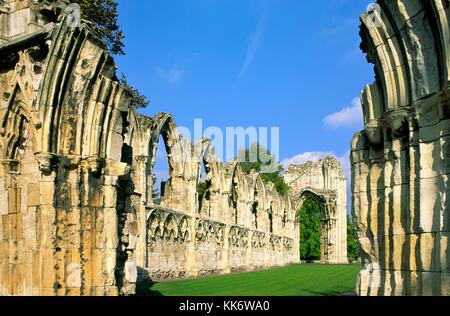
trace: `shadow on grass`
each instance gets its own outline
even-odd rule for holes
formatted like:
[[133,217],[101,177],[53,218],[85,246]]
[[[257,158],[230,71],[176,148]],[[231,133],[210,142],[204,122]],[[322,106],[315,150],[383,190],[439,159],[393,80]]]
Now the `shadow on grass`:
[[136,296],[149,297],[147,296],[156,297],[161,297],[163,296],[161,292],[153,290],[152,291],[152,287],[158,284],[152,281],[144,281],[146,282],[142,282],[136,286]]
[[333,291],[316,291],[312,290],[304,289],[304,292],[306,292],[313,296],[329,296],[338,297],[353,296],[357,296],[355,292],[351,292]]
[[[136,291],[136,296],[149,297],[163,297],[164,295],[160,292],[152,289],[157,283],[150,281],[145,282],[137,286]],[[305,289],[302,292],[307,293],[311,296],[325,296],[342,297],[346,297],[357,296],[355,292],[350,292],[328,291],[317,291]],[[297,297],[306,297],[306,295],[300,295]],[[215,295],[211,295],[211,297],[213,296]]]

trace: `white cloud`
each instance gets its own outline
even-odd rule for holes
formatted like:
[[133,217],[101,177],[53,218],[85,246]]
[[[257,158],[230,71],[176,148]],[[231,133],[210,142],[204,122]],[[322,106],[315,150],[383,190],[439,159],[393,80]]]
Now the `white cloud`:
[[174,68],[167,70],[162,68],[158,68],[157,67],[156,72],[170,83],[172,84],[176,84],[177,83],[182,79],[183,75],[183,71],[180,69],[174,67]]
[[305,152],[307,153],[302,153],[295,156],[294,157],[283,160],[282,163],[283,167],[286,169],[291,165],[301,165],[306,163],[310,161],[315,163],[324,158],[328,156],[334,156],[334,152]]
[[282,166],[286,169],[291,165],[301,165],[306,163],[310,161],[313,162],[317,162],[322,159],[331,156],[336,157],[340,161],[344,175],[347,181],[347,206],[348,212],[350,212],[352,200],[351,199],[351,173],[350,150],[341,156],[337,156],[332,152],[307,152],[299,154],[291,158],[286,159],[282,161]]
[[337,158],[340,162],[341,163],[344,174],[347,179],[348,183],[350,181],[351,177],[351,168],[350,155],[350,151],[348,151],[342,156]]
[[350,158],[350,151],[346,152],[341,156],[337,156],[334,152],[330,151],[328,152],[307,152],[299,154],[291,158],[288,158],[282,161],[282,166],[286,169],[291,165],[301,165],[311,161],[311,162],[315,163],[322,159],[330,156],[335,157],[339,160],[342,166],[345,175],[347,179],[350,179],[350,171],[351,167]]
[[352,128],[361,126],[363,122],[363,114],[361,106],[360,98],[354,98],[350,107],[345,108],[339,112],[329,115],[323,120],[326,127],[335,129],[336,128],[344,127],[348,127]]

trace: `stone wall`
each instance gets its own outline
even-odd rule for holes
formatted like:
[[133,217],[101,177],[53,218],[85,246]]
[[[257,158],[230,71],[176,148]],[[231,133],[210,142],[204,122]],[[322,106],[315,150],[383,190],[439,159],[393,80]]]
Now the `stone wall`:
[[[306,199],[312,199],[317,202],[321,209],[321,261],[324,263],[348,263],[347,252],[347,211],[346,180],[344,176],[340,162],[333,157],[328,157],[315,163],[309,162],[302,165],[290,165],[284,175],[285,180],[290,188],[290,193],[297,215]],[[300,222],[297,217],[296,222]]]
[[125,161],[123,151],[129,117],[135,115],[129,108],[130,94],[120,87],[115,76],[115,67],[103,44],[86,25],[70,28],[66,15],[61,14],[65,2],[29,1],[2,1],[1,26],[3,43],[0,47],[0,152],[1,156],[0,181],[0,295],[112,295],[133,293],[137,275],[132,260],[132,251],[127,242],[129,233],[123,229],[136,223],[127,202],[131,197],[129,192],[122,190],[124,184],[130,182],[130,164]]
[[[149,156],[144,159],[146,163],[133,172],[137,178],[146,179],[147,183],[141,187],[144,191],[140,191],[145,210],[142,214],[142,222],[146,228],[141,234],[136,251],[138,258],[138,266],[143,267],[144,278],[147,271],[153,280],[181,278],[259,269],[299,262],[298,246],[299,242],[298,224],[290,198],[279,195],[273,184],[265,184],[258,173],[245,174],[236,160],[226,163],[219,162],[209,139],[204,139],[194,145],[178,134],[175,122],[170,114],[161,113],[152,118],[145,118],[149,142],[144,145],[143,152],[148,152]],[[153,186],[152,177],[146,176],[153,171],[160,134],[164,141],[160,146],[165,146],[168,156],[169,180],[162,184],[161,205],[154,205],[152,199]],[[206,193],[200,197],[197,189],[201,180],[206,182]],[[206,173],[202,179],[202,168]]]
[[360,274],[357,287],[360,295],[450,295],[450,290],[449,213],[449,151],[450,101],[449,78],[450,57],[449,34],[450,9],[448,0],[395,0],[378,1],[379,9],[362,16],[361,35],[363,40],[362,47],[367,54],[368,60],[375,64],[376,82],[365,88],[362,95],[365,129],[354,137],[352,144],[352,176],[353,206],[363,252],[363,269]]
[[[153,118],[138,116],[130,105],[131,94],[120,86],[115,74],[115,65],[104,44],[86,22],[74,26],[65,12],[66,1],[0,0],[0,295],[126,295],[135,293],[136,283],[150,276],[161,279],[248,270],[298,262],[298,225],[288,197],[280,197],[272,185],[265,185],[257,174],[245,175],[235,161],[225,164],[218,163],[208,139],[194,145],[179,136],[171,115],[161,114]],[[151,173],[155,162],[157,143],[162,134],[169,157],[170,179],[166,184],[161,206],[153,205]],[[207,173],[208,189],[202,201],[197,192],[202,163]]]

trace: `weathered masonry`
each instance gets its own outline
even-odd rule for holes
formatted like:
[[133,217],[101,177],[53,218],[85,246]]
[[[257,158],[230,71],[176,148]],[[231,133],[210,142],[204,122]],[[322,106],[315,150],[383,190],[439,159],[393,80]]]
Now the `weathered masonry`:
[[[258,174],[245,175],[236,162],[218,163],[208,139],[193,145],[179,135],[172,117],[167,114],[160,114],[153,118],[138,116],[130,106],[131,93],[121,88],[115,74],[115,66],[104,45],[86,22],[76,26],[65,11],[65,1],[17,1],[0,1],[0,286],[0,295],[126,295],[135,293],[136,283],[149,277],[160,279],[184,277],[285,265],[299,260],[299,234],[295,211],[289,197],[280,196],[272,185],[264,184]],[[152,199],[152,174],[158,138],[162,135],[169,158],[170,179],[164,187],[161,205],[154,205]],[[200,198],[197,191],[203,165],[206,172],[207,192]]]
[[379,9],[362,16],[361,34],[362,46],[370,62],[375,64],[376,82],[364,89],[362,97],[365,125],[365,129],[354,137],[352,144],[352,185],[354,206],[363,252],[363,269],[360,274],[357,288],[360,295],[450,295],[450,198],[449,176],[450,172],[450,71],[450,9],[448,0],[379,0]]
[[[148,119],[150,136],[148,167],[154,166],[159,135],[162,135],[168,156],[169,172],[169,180],[163,183],[161,205],[154,205],[151,200],[147,200],[146,207],[147,220],[145,238],[139,238],[143,248],[137,247],[138,253],[142,253],[145,260],[141,265],[153,280],[180,278],[212,274],[245,271],[284,265],[299,262],[299,229],[290,198],[279,195],[273,184],[265,184],[258,173],[245,174],[237,162],[220,163],[209,140],[205,139],[197,144],[192,144],[179,135],[172,116],[162,113],[152,119]],[[198,195],[198,185],[202,178],[201,169],[205,170],[204,180],[207,185],[204,195]],[[148,191],[151,195],[153,183],[148,183]],[[151,182],[152,177],[145,177],[145,173],[141,175]]]
[[[321,209],[321,262],[330,264],[341,263],[348,263],[347,252],[347,193],[346,180],[343,174],[341,165],[339,161],[332,157],[328,157],[316,163],[309,162],[303,165],[293,165],[288,168],[284,175],[285,180],[290,188],[290,195],[294,202],[294,207],[298,214],[302,206],[306,199],[312,199],[317,202]],[[300,222],[297,217],[296,222]]]

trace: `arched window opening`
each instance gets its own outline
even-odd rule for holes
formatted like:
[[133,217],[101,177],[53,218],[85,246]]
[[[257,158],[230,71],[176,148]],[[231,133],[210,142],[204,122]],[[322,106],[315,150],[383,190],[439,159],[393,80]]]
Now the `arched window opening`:
[[321,212],[319,202],[315,199],[308,197],[305,200],[300,210],[300,256],[302,260],[311,262],[321,260]]
[[283,229],[286,225],[287,219],[287,214],[286,210],[283,210],[282,223],[282,224]]
[[258,208],[258,201],[255,201],[252,206],[253,222],[253,226],[257,231],[258,227],[258,216],[257,212]]
[[204,215],[210,217],[211,215],[211,211],[209,205],[211,193],[210,191],[211,185],[211,180],[209,176],[210,170],[208,163],[204,160],[201,167],[201,173],[199,181],[197,186],[198,202],[198,215]]
[[269,214],[268,213],[269,220],[269,229],[270,233],[273,233],[274,232],[273,225],[273,208],[271,204]]
[[238,197],[239,199],[238,192],[238,180],[236,176],[236,170],[233,176],[229,201],[229,206],[232,208],[233,212],[233,220],[235,225],[238,225],[239,221],[238,214]]
[[169,159],[164,140],[162,135],[160,135],[157,146],[155,161],[151,174],[153,187],[152,188],[152,200],[155,205],[160,205],[164,197],[165,193],[165,188],[166,184],[170,178],[169,169]]

